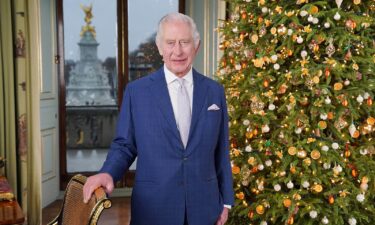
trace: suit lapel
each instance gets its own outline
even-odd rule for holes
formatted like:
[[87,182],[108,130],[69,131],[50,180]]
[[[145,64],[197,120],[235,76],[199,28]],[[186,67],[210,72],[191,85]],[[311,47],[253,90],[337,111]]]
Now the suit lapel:
[[191,139],[195,129],[201,113],[205,102],[206,100],[208,87],[205,84],[204,80],[204,76],[200,74],[193,69],[193,80],[194,84],[193,95],[192,119],[190,129],[188,144],[190,139]]
[[149,78],[155,82],[150,86],[151,93],[153,97],[158,104],[156,104],[159,108],[163,115],[164,115],[165,119],[171,128],[178,139],[180,139],[179,132],[177,128],[176,121],[174,115],[172,106],[166,82],[164,72],[162,67],[161,69],[156,72],[155,75]]

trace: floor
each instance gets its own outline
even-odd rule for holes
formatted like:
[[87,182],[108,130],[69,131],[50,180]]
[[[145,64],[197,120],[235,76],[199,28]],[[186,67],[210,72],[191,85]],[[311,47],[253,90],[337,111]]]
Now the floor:
[[[111,198],[112,203],[112,207],[108,209],[104,210],[99,220],[98,225],[128,225],[130,221],[130,197],[117,197],[115,198]],[[57,200],[46,207],[42,211],[42,225],[46,225],[50,221],[58,214],[62,201],[63,200]]]

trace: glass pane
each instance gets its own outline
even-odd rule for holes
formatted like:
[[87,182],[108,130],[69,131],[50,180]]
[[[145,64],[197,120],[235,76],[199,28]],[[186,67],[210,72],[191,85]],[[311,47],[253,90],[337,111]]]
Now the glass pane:
[[160,56],[155,43],[155,39],[158,23],[162,16],[170,12],[177,12],[179,0],[128,0],[128,28],[129,32],[128,36],[129,40],[129,81],[136,79],[160,68],[163,64],[161,56]]
[[64,71],[66,92],[66,132],[67,172],[74,172],[95,171],[99,170],[105,158],[114,134],[117,117],[117,53],[117,28],[117,9],[116,0],[63,0],[63,6],[65,67]]

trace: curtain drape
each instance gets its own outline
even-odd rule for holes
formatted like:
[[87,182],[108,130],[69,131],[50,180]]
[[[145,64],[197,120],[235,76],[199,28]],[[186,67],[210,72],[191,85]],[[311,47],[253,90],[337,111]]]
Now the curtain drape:
[[[35,24],[39,1],[15,0],[0,0],[0,156],[6,158],[6,166],[4,174],[9,181],[26,216],[26,224],[34,225],[41,224],[41,159],[42,153],[40,139],[39,90],[40,90],[39,77],[40,53],[37,49],[40,44],[36,38],[30,34],[31,21]],[[35,19],[30,20],[31,17]]]

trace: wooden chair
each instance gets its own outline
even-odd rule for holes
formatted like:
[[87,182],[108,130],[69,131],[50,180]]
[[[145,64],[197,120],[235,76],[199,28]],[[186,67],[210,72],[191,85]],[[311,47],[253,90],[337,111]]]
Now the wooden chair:
[[103,188],[97,188],[88,203],[86,205],[83,201],[83,186],[88,178],[84,176],[79,174],[73,177],[69,182],[66,189],[65,193],[62,207],[57,217],[47,225],[96,225],[103,210],[111,207],[111,202],[106,196],[106,194]]

